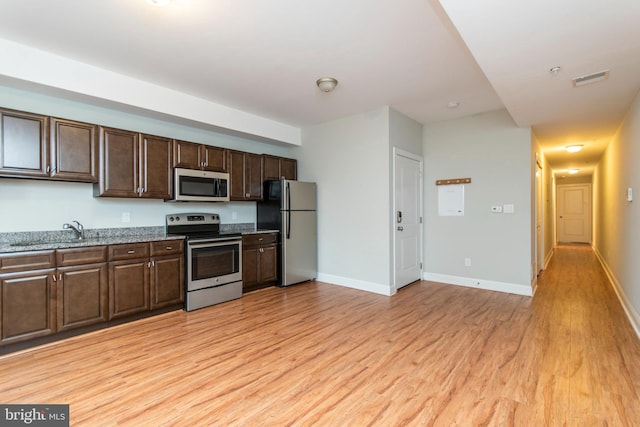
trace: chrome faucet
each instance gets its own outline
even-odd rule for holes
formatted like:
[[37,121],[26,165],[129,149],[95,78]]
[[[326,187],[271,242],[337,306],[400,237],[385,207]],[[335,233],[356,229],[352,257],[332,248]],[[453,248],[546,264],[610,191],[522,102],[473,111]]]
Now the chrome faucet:
[[83,225],[76,220],[71,221],[77,225],[67,223],[63,224],[63,229],[72,229],[74,232],[78,240],[83,240],[84,238],[84,229]]

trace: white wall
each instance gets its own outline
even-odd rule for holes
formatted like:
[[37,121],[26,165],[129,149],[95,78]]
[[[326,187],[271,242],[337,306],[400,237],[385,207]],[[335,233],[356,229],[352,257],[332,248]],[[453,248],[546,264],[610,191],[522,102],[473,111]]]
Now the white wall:
[[[177,204],[154,200],[114,198],[94,198],[92,184],[10,179],[0,178],[0,232],[59,230],[64,222],[77,219],[88,228],[96,228],[164,225],[164,215],[169,213],[199,211],[220,213],[222,223],[256,223],[255,202],[209,203],[199,203]],[[0,107],[8,108],[82,121],[229,148],[258,153],[266,153],[288,157],[294,156],[292,149],[288,147],[260,142],[126,112],[58,98],[20,89],[0,86]],[[123,212],[130,212],[131,223],[121,222]]]
[[318,280],[384,294],[390,294],[389,191],[390,172],[389,165],[389,108],[383,108],[310,127],[303,128],[303,145],[298,150],[299,167],[303,172],[301,179],[318,182]]
[[[484,288],[528,295],[532,294],[532,183],[533,177],[532,164],[531,129],[517,127],[506,111],[502,110],[464,118],[431,124],[424,127],[425,184],[425,279],[454,284]],[[436,180],[471,177],[473,183],[465,185],[465,215],[461,217],[438,217],[438,200]],[[493,205],[513,204],[516,211],[512,214],[490,212]],[[471,266],[465,266],[465,258],[470,258]]]
[[[637,259],[640,252],[640,171],[638,167],[640,159],[640,93],[635,99],[627,115],[598,165],[593,177],[594,199],[594,217],[595,229],[593,245],[615,287],[618,294],[638,334],[640,335],[640,264]],[[627,188],[633,188],[635,199],[631,202],[627,201]]]

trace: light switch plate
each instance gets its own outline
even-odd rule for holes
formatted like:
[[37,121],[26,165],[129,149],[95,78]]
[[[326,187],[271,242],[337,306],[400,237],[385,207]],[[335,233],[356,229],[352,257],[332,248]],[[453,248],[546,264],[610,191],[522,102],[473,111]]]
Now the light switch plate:
[[630,186],[627,190],[627,201],[631,202],[632,200],[633,202],[633,191],[631,187]]
[[503,207],[499,205],[495,206],[492,206],[491,208],[491,212],[496,213],[502,213],[503,209]]
[[504,205],[503,206],[503,212],[506,213],[514,213],[514,205],[512,204],[506,204]]

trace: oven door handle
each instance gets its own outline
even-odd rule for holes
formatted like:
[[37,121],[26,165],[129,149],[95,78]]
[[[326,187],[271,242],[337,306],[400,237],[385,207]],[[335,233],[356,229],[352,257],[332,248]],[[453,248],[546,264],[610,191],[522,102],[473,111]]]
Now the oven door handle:
[[234,236],[229,238],[219,238],[208,240],[199,240],[196,242],[188,241],[188,248],[196,248],[216,246],[229,244],[230,242],[235,243],[240,243],[243,241]]

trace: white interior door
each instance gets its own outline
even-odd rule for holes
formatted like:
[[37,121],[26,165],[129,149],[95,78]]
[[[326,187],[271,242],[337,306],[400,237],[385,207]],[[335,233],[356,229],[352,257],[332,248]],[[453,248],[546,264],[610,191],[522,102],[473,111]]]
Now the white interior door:
[[394,284],[396,289],[421,279],[422,269],[422,158],[413,154],[394,149],[394,216],[393,220],[394,252]]
[[573,184],[569,185],[557,185],[557,240],[561,243],[591,243],[591,184]]

